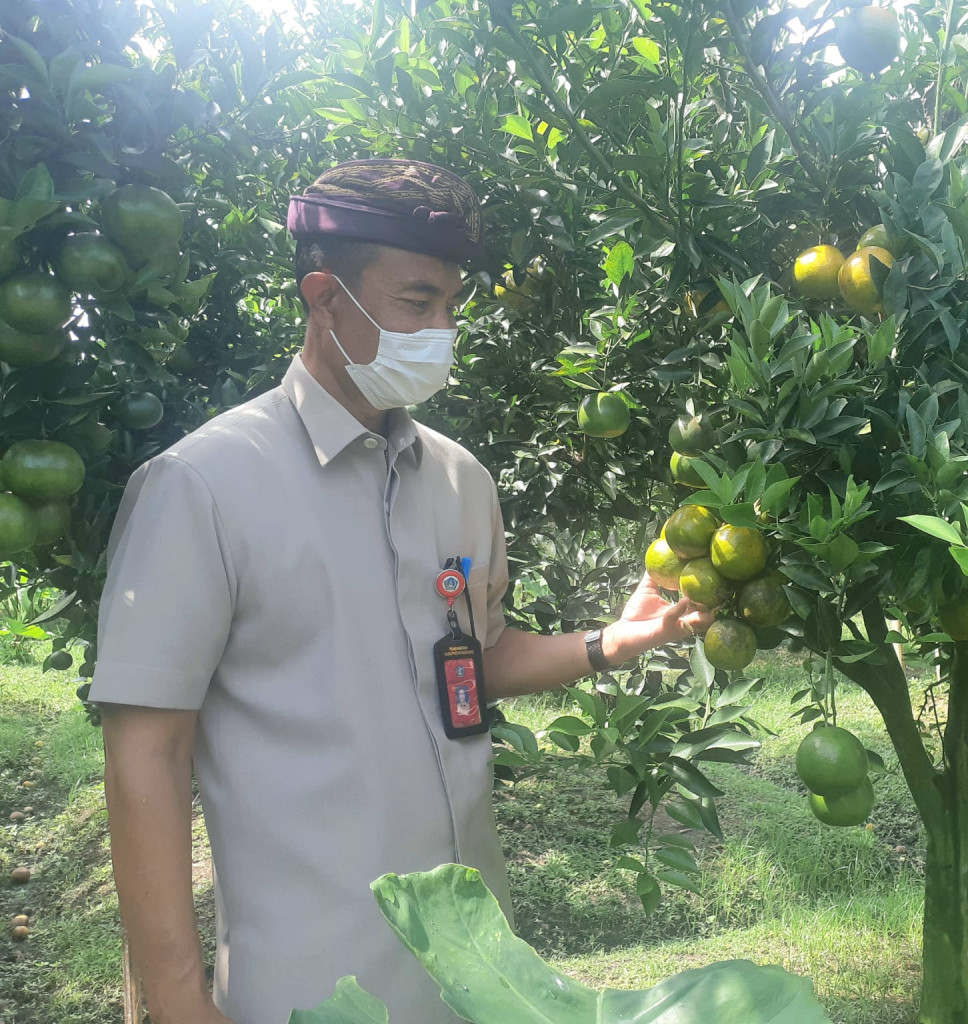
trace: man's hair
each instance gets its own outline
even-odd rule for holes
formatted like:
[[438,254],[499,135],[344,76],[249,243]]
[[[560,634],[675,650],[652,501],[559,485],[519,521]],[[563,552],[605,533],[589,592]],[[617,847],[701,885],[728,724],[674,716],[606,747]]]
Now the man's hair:
[[296,241],[294,268],[297,289],[304,312],[308,315],[309,307],[301,291],[301,282],[307,274],[318,271],[336,272],[347,287],[351,287],[358,282],[363,270],[377,259],[381,247],[377,244],[344,237],[328,237],[320,236],[316,238],[301,238]]

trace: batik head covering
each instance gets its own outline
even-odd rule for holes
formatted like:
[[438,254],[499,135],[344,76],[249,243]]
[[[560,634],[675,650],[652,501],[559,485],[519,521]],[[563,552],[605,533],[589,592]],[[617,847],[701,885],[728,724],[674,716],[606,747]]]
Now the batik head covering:
[[473,191],[460,177],[441,167],[409,159],[374,159],[342,163],[324,172],[302,195],[291,197],[286,226],[296,239],[334,236],[387,245],[464,264],[479,257],[483,247],[483,229],[480,205]]

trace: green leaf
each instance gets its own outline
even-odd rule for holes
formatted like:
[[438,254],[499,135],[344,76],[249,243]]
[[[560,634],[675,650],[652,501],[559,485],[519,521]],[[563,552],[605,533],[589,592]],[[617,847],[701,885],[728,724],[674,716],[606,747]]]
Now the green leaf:
[[956,561],[964,574],[968,576],[968,547],[955,547],[953,546],[949,548],[949,552],[954,560]]
[[359,986],[354,976],[345,976],[337,981],[334,993],[331,997],[311,1010],[292,1010],[287,1024],[388,1024],[389,1018],[387,1007],[379,999],[367,992]]
[[503,123],[501,126],[502,130],[517,137],[530,141],[534,141],[533,131],[530,121],[526,118],[517,114],[510,114],[505,116]]
[[[592,990],[552,968],[526,943],[514,935],[494,896],[486,889],[478,871],[450,863],[426,872],[383,876],[371,885],[381,910],[393,929],[441,987],[443,999],[458,1015],[477,1024],[546,1024],[552,1019],[558,1024],[680,1024],[714,1018],[718,1024],[830,1024],[830,1019],[814,996],[810,980],[794,976],[775,966],[758,967],[747,961],[731,961],[682,972],[645,991]],[[669,872],[669,882],[692,887],[691,879]]]
[[956,546],[965,547],[965,543],[956,527],[939,517],[923,515],[898,516],[900,521],[906,522],[922,532]]
[[631,276],[635,268],[634,251],[626,241],[620,241],[612,248],[606,259],[604,268],[607,277],[613,284],[620,284],[626,276]]

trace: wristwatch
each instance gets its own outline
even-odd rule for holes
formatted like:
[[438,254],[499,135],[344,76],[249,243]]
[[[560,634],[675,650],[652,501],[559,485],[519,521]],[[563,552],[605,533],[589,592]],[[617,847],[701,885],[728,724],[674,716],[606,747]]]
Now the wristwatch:
[[599,672],[608,672],[612,668],[604,654],[601,641],[602,635],[602,629],[597,629],[587,632],[584,636],[584,641],[589,662],[592,668]]

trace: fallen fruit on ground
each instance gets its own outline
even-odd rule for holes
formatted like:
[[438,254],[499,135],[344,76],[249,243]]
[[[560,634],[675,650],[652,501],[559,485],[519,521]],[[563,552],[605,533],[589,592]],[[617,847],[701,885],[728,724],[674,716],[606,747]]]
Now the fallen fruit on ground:
[[715,569],[709,557],[700,557],[687,562],[679,578],[679,589],[683,595],[697,604],[707,608],[716,608],[727,600],[732,592],[731,584]]
[[588,436],[610,438],[619,436],[627,430],[630,424],[630,410],[621,395],[613,392],[599,392],[586,395],[582,400],[578,410],[577,419],[579,428]]
[[22,941],[26,940],[29,934],[29,928],[24,925],[20,925],[13,928],[11,934],[14,941]]
[[11,927],[24,926],[29,925],[29,917],[25,914],[17,914],[11,920]]
[[646,570],[651,578],[660,586],[672,590],[679,590],[679,578],[686,563],[672,549],[664,537],[660,537],[651,543],[646,553],[645,562]]
[[85,466],[80,456],[73,448],[61,442],[42,440],[24,440],[13,443],[4,455],[1,463],[4,485],[18,495],[32,501],[42,501],[68,498],[79,490],[85,478]]
[[712,538],[721,523],[718,518],[710,509],[700,505],[683,505],[670,516],[663,528],[664,536],[670,547],[679,557],[686,560],[707,555]]
[[706,658],[715,668],[730,671],[742,670],[752,662],[756,654],[757,644],[755,631],[749,625],[734,618],[720,618],[713,622],[707,630],[704,639],[704,647]]
[[758,530],[753,528],[727,524],[722,525],[713,535],[710,546],[710,556],[715,567],[727,579],[738,581],[747,580],[759,574],[765,567],[768,553],[765,536]]
[[42,334],[55,331],[67,322],[71,315],[71,294],[67,287],[53,275],[35,270],[21,270],[0,282],[0,318],[14,329],[27,334]]
[[29,881],[31,874],[29,867],[17,866],[11,872],[11,881],[16,884],[24,884]]
[[796,754],[796,770],[801,780],[810,791],[826,798],[857,789],[867,777],[869,765],[866,750],[858,738],[848,730],[835,726],[821,726],[814,729],[801,741]]
[[859,825],[865,822],[873,809],[875,798],[873,787],[869,779],[865,778],[860,785],[846,792],[827,797],[812,792],[808,794],[808,804],[812,812],[819,820],[828,825],[842,827]]
[[846,15],[838,28],[836,44],[842,58],[846,64],[866,74],[875,74],[883,70],[898,56],[900,48],[900,31],[896,15],[887,8],[870,5],[856,8]]
[[766,628],[780,625],[790,616],[791,608],[785,589],[779,581],[767,575],[748,580],[739,590],[737,597],[737,608],[744,620],[754,627]]
[[9,820],[15,824],[23,822],[26,818],[26,814],[21,811],[13,811],[9,816]]
[[886,249],[874,245],[857,250],[848,257],[841,268],[838,277],[840,292],[847,305],[859,312],[867,314],[878,312],[883,314],[884,308],[881,299],[881,291],[875,282],[871,272],[871,263],[873,259],[889,267],[893,264],[893,255]]
[[808,297],[823,300],[835,298],[839,295],[838,274],[845,260],[843,253],[832,245],[817,245],[804,250],[796,259],[793,271],[794,280],[800,293]]
[[33,545],[36,534],[33,517],[29,506],[22,498],[10,493],[0,492],[0,557],[8,557],[28,549]]

